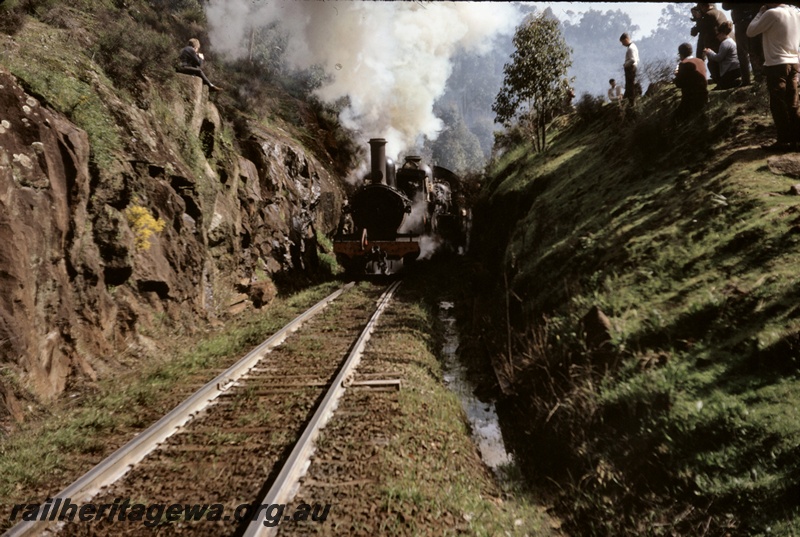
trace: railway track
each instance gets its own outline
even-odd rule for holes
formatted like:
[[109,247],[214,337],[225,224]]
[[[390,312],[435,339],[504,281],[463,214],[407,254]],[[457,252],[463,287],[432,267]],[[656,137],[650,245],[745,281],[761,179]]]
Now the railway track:
[[[347,300],[337,300],[354,285],[348,284],[305,312],[70,486],[47,501],[53,513],[15,525],[3,536],[56,535],[174,535],[266,535],[275,530],[270,510],[250,508],[288,503],[297,490],[299,477],[306,471],[317,435],[333,413],[358,363],[378,320],[399,285],[397,281],[384,291],[371,287],[347,295]],[[63,513],[67,500],[74,506],[107,506],[103,514],[90,512],[89,521],[59,521],[56,512]],[[189,520],[185,512],[171,519],[167,506],[207,506],[200,516]],[[132,521],[133,505],[140,505],[146,511]],[[361,383],[380,386],[380,379]]]

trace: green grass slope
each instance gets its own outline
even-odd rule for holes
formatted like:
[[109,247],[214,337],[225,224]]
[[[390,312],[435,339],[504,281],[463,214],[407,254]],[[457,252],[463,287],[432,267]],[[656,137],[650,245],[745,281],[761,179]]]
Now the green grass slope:
[[796,179],[771,172],[760,143],[773,141],[765,88],[712,93],[706,118],[681,126],[672,121],[678,94],[671,88],[642,101],[635,115],[621,113],[616,107],[583,107],[561,122],[546,153],[536,154],[523,141],[495,159],[475,220],[474,258],[484,260],[476,287],[486,291],[473,322],[494,328],[485,332],[499,376],[510,383],[508,405],[520,425],[514,431],[517,453],[533,483],[550,485],[569,532],[576,535],[797,535],[800,529],[800,286],[796,277],[800,263],[800,198],[789,193]]

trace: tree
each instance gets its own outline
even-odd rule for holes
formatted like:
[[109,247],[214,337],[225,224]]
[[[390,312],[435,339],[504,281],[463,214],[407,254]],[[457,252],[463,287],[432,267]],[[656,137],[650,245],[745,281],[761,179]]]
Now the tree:
[[654,73],[655,77],[649,73],[645,73],[651,84],[672,79],[672,74],[678,63],[678,46],[683,42],[690,41],[690,31],[693,23],[690,19],[689,9],[692,5],[678,5],[670,4],[661,10],[658,27],[649,36],[638,41],[639,50],[641,58],[656,62],[664,66],[659,72]]
[[627,32],[633,36],[639,30],[639,26],[632,23],[629,15],[620,10],[602,12],[594,9],[590,9],[582,14],[578,24],[573,24],[568,21],[564,21],[564,32],[565,38],[569,43],[580,42],[588,49],[597,48],[597,43],[612,39],[616,41],[622,32]]
[[548,122],[563,106],[570,90],[569,85],[571,81],[566,78],[567,71],[571,65],[571,52],[561,33],[558,21],[542,14],[537,16],[529,16],[516,31],[513,40],[515,50],[511,56],[512,61],[504,66],[504,80],[503,85],[492,106],[497,122],[509,126],[516,118],[530,134],[534,148],[538,151],[544,150],[546,143],[546,127]]
[[468,128],[457,107],[451,106],[438,111],[437,115],[442,119],[446,127],[432,144],[432,155],[435,162],[439,165],[459,173],[478,170],[484,165],[484,157],[479,140]]
[[[496,127],[491,107],[494,100],[503,83],[503,66],[513,51],[512,35],[504,35],[496,39],[494,46],[487,53],[481,53],[459,50],[452,58],[453,68],[447,83],[446,91],[437,102],[436,114],[443,121],[445,129],[459,127],[450,121],[460,120],[478,138],[484,158],[488,158],[491,153],[493,141],[493,133]],[[457,114],[442,111],[451,109],[456,108]]]

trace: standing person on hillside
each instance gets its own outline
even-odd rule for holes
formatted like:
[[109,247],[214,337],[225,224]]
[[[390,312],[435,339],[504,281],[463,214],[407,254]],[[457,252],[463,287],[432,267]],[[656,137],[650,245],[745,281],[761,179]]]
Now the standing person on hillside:
[[636,94],[635,80],[639,61],[638,47],[632,42],[628,33],[623,33],[620,38],[621,44],[627,48],[624,62],[625,84],[625,89],[624,96],[632,106],[635,102]]
[[[697,53],[697,57],[702,60],[706,59],[705,50],[711,49],[716,54],[719,50],[720,41],[716,38],[717,30],[722,23],[727,22],[727,18],[725,14],[717,9],[714,3],[698,3],[697,8],[700,13],[701,17],[697,24],[698,34]],[[709,63],[708,70],[714,82],[718,82],[719,76],[719,64]]]
[[610,79],[609,81],[610,87],[607,91],[607,95],[610,102],[620,102],[622,98],[622,91],[620,87],[616,85],[615,79]]
[[[705,43],[703,41],[703,36],[700,35],[699,28],[699,23],[702,18],[702,13],[701,13],[698,5],[691,8],[691,20],[694,24],[690,32],[692,37],[698,37],[696,47],[697,51],[701,51],[707,48]],[[700,54],[698,52],[698,57]]]
[[679,46],[678,51],[681,60],[676,71],[674,81],[677,87],[681,89],[681,102],[675,114],[676,121],[683,121],[699,114],[703,111],[708,99],[707,80],[707,74],[705,62],[692,56],[692,46],[688,43],[684,43]]
[[220,87],[213,85],[201,69],[204,59],[203,55],[199,53],[200,47],[200,42],[195,38],[191,38],[187,46],[183,48],[179,56],[179,64],[176,70],[181,73],[196,76],[201,78],[204,84],[208,86],[210,91],[220,91]]
[[763,6],[748,27],[746,32],[748,37],[762,36],[764,54],[765,58],[764,69],[770,100],[770,109],[777,132],[777,139],[775,143],[761,147],[770,151],[785,151],[794,150],[800,137],[800,118],[798,114],[798,89],[797,85],[798,65],[798,43],[800,43],[800,12],[795,8],[782,4],[770,3]]
[[729,20],[720,25],[717,32],[716,38],[720,44],[718,53],[708,48],[705,52],[709,60],[709,67],[713,62],[717,67],[719,75],[715,90],[721,90],[739,87],[742,83],[740,63],[737,53],[737,47],[735,41],[729,36],[733,30],[733,25]]
[[753,77],[759,81],[762,76],[763,62],[764,62],[760,36],[755,38],[748,37],[746,31],[748,26],[760,9],[761,3],[745,3],[723,2],[722,9],[731,11],[731,16],[734,26],[734,36],[737,48],[737,55],[740,63],[742,78],[742,85],[746,86],[752,84],[751,72]]

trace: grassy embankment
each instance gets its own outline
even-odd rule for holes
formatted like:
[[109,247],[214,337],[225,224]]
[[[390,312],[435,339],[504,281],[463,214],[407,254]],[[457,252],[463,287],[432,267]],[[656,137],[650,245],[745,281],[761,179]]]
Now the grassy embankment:
[[[788,194],[796,179],[770,172],[760,143],[773,141],[765,89],[712,93],[706,121],[676,127],[670,119],[678,96],[672,88],[642,102],[635,118],[622,119],[616,110],[583,108],[552,135],[550,149],[538,155],[524,143],[513,145],[494,162],[474,226],[482,233],[473,250],[485,263],[475,288],[486,290],[485,303],[473,321],[494,328],[493,361],[512,384],[511,412],[519,422],[514,436],[530,480],[551,487],[568,531],[578,535],[796,535],[800,530],[800,377],[799,373],[800,287],[795,279],[800,258],[800,198]],[[583,318],[596,305],[610,320],[607,331],[594,329]],[[508,360],[508,324],[514,331],[512,359]]]
[[467,535],[486,536],[505,535],[534,536],[559,535],[559,523],[544,514],[544,508],[528,497],[510,480],[500,487],[481,461],[464,419],[464,412],[458,397],[443,385],[441,364],[437,357],[442,343],[431,337],[430,327],[438,322],[434,316],[436,309],[419,305],[439,293],[418,280],[413,291],[405,294],[412,300],[397,300],[397,314],[408,329],[384,339],[385,349],[397,350],[399,367],[407,383],[401,392],[400,401],[403,416],[398,424],[395,439],[382,453],[381,462],[385,477],[381,492],[386,514],[378,535]]

